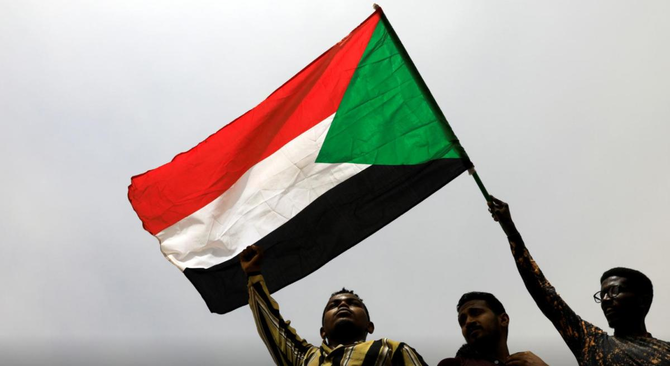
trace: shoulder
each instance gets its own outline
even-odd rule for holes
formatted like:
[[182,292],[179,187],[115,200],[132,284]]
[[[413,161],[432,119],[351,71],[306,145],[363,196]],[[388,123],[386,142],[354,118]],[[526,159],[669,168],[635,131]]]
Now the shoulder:
[[654,337],[650,335],[646,337],[611,337],[611,338],[623,343],[628,343],[635,344],[639,347],[646,348],[650,348],[663,351],[668,352],[670,351],[670,342],[659,339]]
[[[397,341],[386,338],[382,338],[374,342],[379,342],[383,344],[385,344],[389,347],[395,350],[406,348],[412,349],[413,350],[414,349],[404,342]],[[371,342],[373,341],[368,341]]]
[[659,339],[652,336],[649,338],[652,343],[660,344],[661,345],[670,346],[670,342]]
[[604,330],[585,320],[578,315],[576,315],[581,332],[585,337],[591,340],[596,340],[600,339],[602,341],[606,341],[610,337],[608,333]]
[[460,358],[447,358],[440,361],[437,366],[461,366],[462,364],[462,362]]
[[384,338],[374,342],[380,342],[381,347],[387,346],[392,354],[392,364],[401,364],[422,365],[426,365],[426,364],[421,355],[413,348],[404,342],[400,342]]

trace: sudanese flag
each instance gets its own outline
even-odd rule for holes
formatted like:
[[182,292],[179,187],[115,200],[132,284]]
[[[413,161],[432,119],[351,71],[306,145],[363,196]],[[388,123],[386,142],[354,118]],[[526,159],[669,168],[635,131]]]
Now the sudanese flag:
[[401,215],[472,166],[467,156],[380,8],[350,34],[315,60],[256,107],[224,127],[190,150],[178,155],[169,163],[132,178],[128,196],[145,229],[158,238],[163,255],[181,270],[197,289],[212,312],[224,313],[247,304],[246,276],[241,269],[237,256],[247,245],[256,244],[265,250],[263,270],[269,290],[273,292],[306,276]]

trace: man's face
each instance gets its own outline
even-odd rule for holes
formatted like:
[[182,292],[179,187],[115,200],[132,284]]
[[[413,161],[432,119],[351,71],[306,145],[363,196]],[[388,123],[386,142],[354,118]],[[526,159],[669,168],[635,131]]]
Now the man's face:
[[502,329],[507,326],[509,319],[506,314],[496,315],[488,306],[485,300],[472,300],[463,304],[460,308],[458,314],[458,321],[465,339],[468,344],[473,345],[488,343],[492,343],[502,336]]
[[328,302],[324,310],[322,335],[330,336],[334,332],[340,333],[343,332],[347,333],[351,332],[352,335],[365,334],[373,332],[370,327],[372,323],[370,321],[366,310],[363,304],[359,298],[353,294],[343,293],[331,297]]
[[[601,292],[602,296],[601,307],[610,327],[614,328],[639,320],[639,316],[644,317],[644,312],[642,304],[643,300],[640,296],[630,290],[630,287],[628,287],[626,278],[617,276],[611,276],[604,280],[601,285]],[[617,294],[612,296],[609,294]]]

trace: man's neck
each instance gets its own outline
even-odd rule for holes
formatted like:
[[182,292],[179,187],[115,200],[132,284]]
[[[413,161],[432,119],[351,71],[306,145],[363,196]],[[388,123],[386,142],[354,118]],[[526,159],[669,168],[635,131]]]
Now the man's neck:
[[351,339],[346,339],[341,340],[335,339],[331,339],[329,338],[327,343],[329,347],[333,349],[341,345],[346,346],[352,345],[357,343],[360,342],[364,342],[366,338],[360,339],[361,338]]
[[478,353],[487,358],[503,362],[510,356],[509,351],[506,343],[507,342],[503,341],[489,347],[485,347],[481,348],[475,347]]
[[615,328],[614,332],[614,336],[621,337],[630,337],[649,336],[649,333],[647,332],[645,324],[643,320],[642,322],[619,326]]
[[495,354],[494,355],[495,359],[500,361],[503,362],[510,356],[508,348],[506,342],[501,342],[503,343],[498,344],[495,350]]

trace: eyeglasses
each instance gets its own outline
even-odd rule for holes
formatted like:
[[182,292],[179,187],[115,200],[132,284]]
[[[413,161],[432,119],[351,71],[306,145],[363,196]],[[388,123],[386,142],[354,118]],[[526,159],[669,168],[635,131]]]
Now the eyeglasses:
[[620,294],[621,290],[620,286],[616,285],[607,289],[607,291],[600,291],[596,292],[593,296],[595,302],[597,303],[601,303],[606,295],[608,295],[610,299],[614,299],[615,298]]

